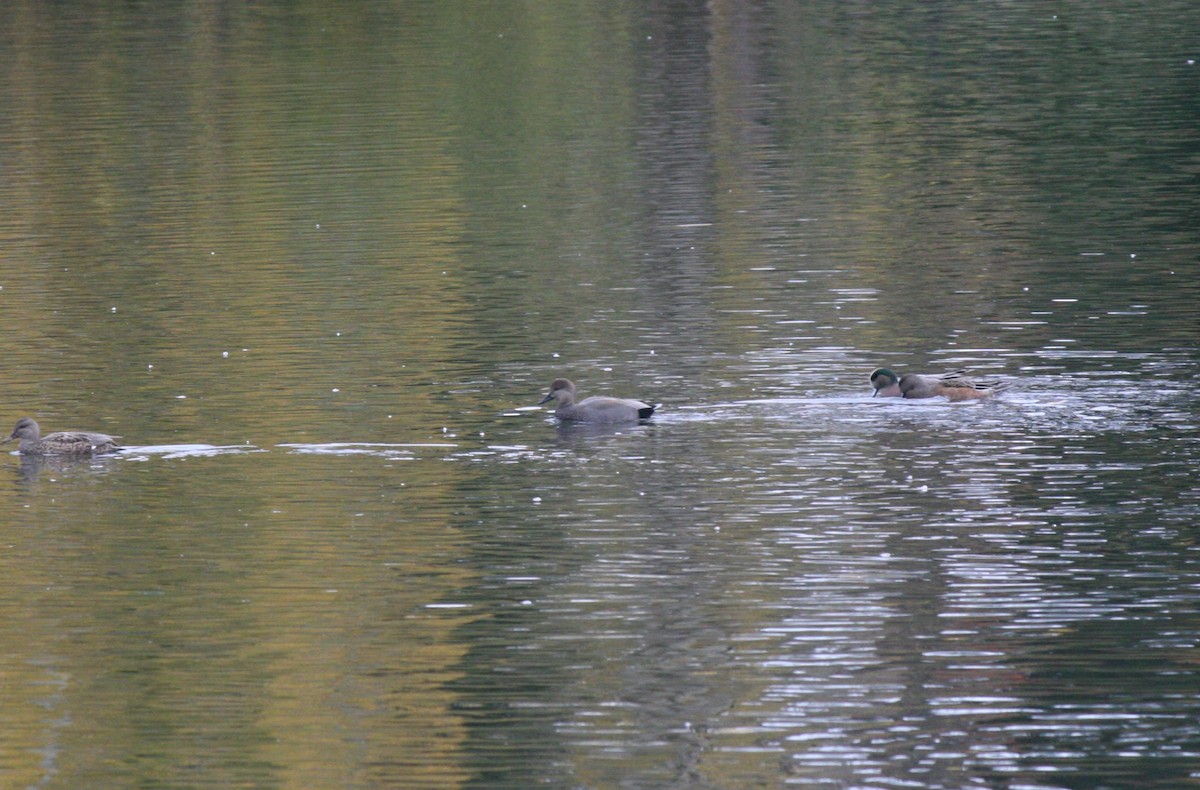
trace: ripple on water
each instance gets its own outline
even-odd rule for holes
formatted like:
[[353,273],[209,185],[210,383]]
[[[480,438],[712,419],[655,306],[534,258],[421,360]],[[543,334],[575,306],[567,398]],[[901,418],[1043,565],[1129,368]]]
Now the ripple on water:
[[266,450],[252,445],[236,445],[216,446],[204,444],[176,444],[174,445],[161,445],[126,447],[120,451],[120,456],[136,461],[146,461],[153,457],[160,457],[166,459],[173,459],[266,452]]
[[[622,679],[640,689],[694,687],[698,677],[728,677],[760,690],[724,713],[709,734],[715,747],[777,751],[793,776],[826,776],[830,765],[885,771],[900,761],[929,775],[969,760],[1010,772],[1028,759],[1033,736],[1066,745],[1064,726],[1092,749],[1118,720],[1147,722],[1137,703],[1093,726],[1086,720],[1095,710],[1059,708],[1045,674],[1054,650],[1067,656],[1063,673],[1099,673],[1104,651],[1125,640],[1183,653],[1195,639],[1162,632],[1156,624],[1170,609],[1191,605],[1177,583],[1187,558],[1171,551],[1170,541],[1199,510],[1191,482],[1196,457],[1195,396],[1184,385],[1163,381],[1150,394],[1126,382],[1091,376],[1034,375],[999,399],[959,404],[875,399],[860,395],[720,400],[668,409],[651,424],[617,434],[567,433],[543,424],[523,430],[521,446],[494,450],[530,468],[528,483],[541,504],[535,523],[555,534],[570,570],[542,575],[544,645],[571,646],[577,666],[605,666],[604,656],[621,653]],[[604,740],[615,753],[633,748],[622,735],[641,731],[630,720],[656,706],[652,693],[621,708],[580,701],[560,730],[582,741]],[[646,662],[673,643],[691,664],[688,670]],[[709,654],[694,648],[713,627],[724,631],[727,650]],[[1124,681],[1092,677],[1093,688],[1119,691]],[[677,699],[662,715],[689,715],[687,702]],[[712,718],[701,706],[689,712],[696,719]],[[1131,628],[1129,635],[1107,632],[1116,624]]]
[[281,444],[277,446],[297,454],[341,456],[368,455],[393,460],[415,460],[420,457],[418,451],[423,450],[452,450],[460,446],[456,443],[380,443],[358,442],[335,442],[307,444],[297,443]]

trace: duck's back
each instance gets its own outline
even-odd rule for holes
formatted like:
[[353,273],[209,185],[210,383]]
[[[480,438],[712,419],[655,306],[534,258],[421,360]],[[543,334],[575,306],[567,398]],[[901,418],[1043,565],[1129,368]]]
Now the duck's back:
[[961,370],[939,375],[906,374],[900,378],[900,389],[904,397],[910,399],[928,398],[938,396],[945,397],[950,400],[976,399],[988,397],[1007,388],[1007,382],[985,381],[976,381],[966,376],[965,372]]
[[649,418],[657,407],[636,400],[602,396],[591,396],[576,404],[562,407],[558,410],[560,418],[589,422],[607,423],[618,422],[629,422]]
[[117,439],[119,438],[100,433],[81,431],[63,431],[49,434],[33,442],[21,441],[21,451],[30,454],[53,455],[90,455],[108,453],[120,449]]

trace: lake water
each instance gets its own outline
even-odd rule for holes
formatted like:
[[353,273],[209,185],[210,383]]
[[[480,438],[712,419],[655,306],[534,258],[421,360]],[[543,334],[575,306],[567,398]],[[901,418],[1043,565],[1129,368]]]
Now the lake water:
[[[514,3],[75,5],[14,3],[0,9],[0,287],[1,419],[118,433],[129,448],[117,456],[64,464],[0,454],[0,786],[19,788],[239,787],[1170,788],[1200,786],[1200,389],[1200,246],[1199,5],[1168,0],[1160,4]],[[872,400],[868,374],[877,366],[933,373],[961,368],[1014,385],[988,402]],[[559,426],[537,402],[559,375],[589,394],[616,394],[664,404],[651,423],[611,428]]]

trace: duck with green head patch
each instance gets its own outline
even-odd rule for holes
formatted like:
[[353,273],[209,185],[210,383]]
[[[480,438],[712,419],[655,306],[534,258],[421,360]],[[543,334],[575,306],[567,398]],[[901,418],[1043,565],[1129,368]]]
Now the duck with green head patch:
[[874,389],[873,396],[890,397],[902,397],[906,399],[922,399],[941,396],[953,401],[986,398],[1008,389],[1009,382],[979,381],[968,378],[965,371],[960,370],[938,375],[930,375],[909,373],[901,376],[886,368],[878,368],[871,373],[870,380]]

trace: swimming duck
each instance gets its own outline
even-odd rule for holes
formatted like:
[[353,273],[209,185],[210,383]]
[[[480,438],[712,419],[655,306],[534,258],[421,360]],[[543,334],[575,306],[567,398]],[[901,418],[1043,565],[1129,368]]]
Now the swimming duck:
[[120,438],[100,433],[79,431],[55,432],[42,437],[37,422],[28,416],[18,420],[10,436],[0,442],[2,444],[19,439],[19,452],[28,455],[59,455],[88,456],[108,453],[121,449],[115,440]]
[[576,386],[569,380],[560,378],[553,381],[548,394],[540,401],[539,405],[555,400],[557,404],[554,415],[559,419],[593,423],[610,423],[633,422],[651,417],[660,404],[651,405],[637,400],[600,396],[591,396],[575,404]]
[[976,381],[966,377],[965,371],[959,370],[939,375],[907,374],[898,377],[891,369],[879,368],[872,372],[870,378],[874,391],[873,396],[892,397],[902,397],[908,399],[920,399],[941,396],[951,400],[961,400],[985,398],[1005,390],[1010,386],[1008,382]]

